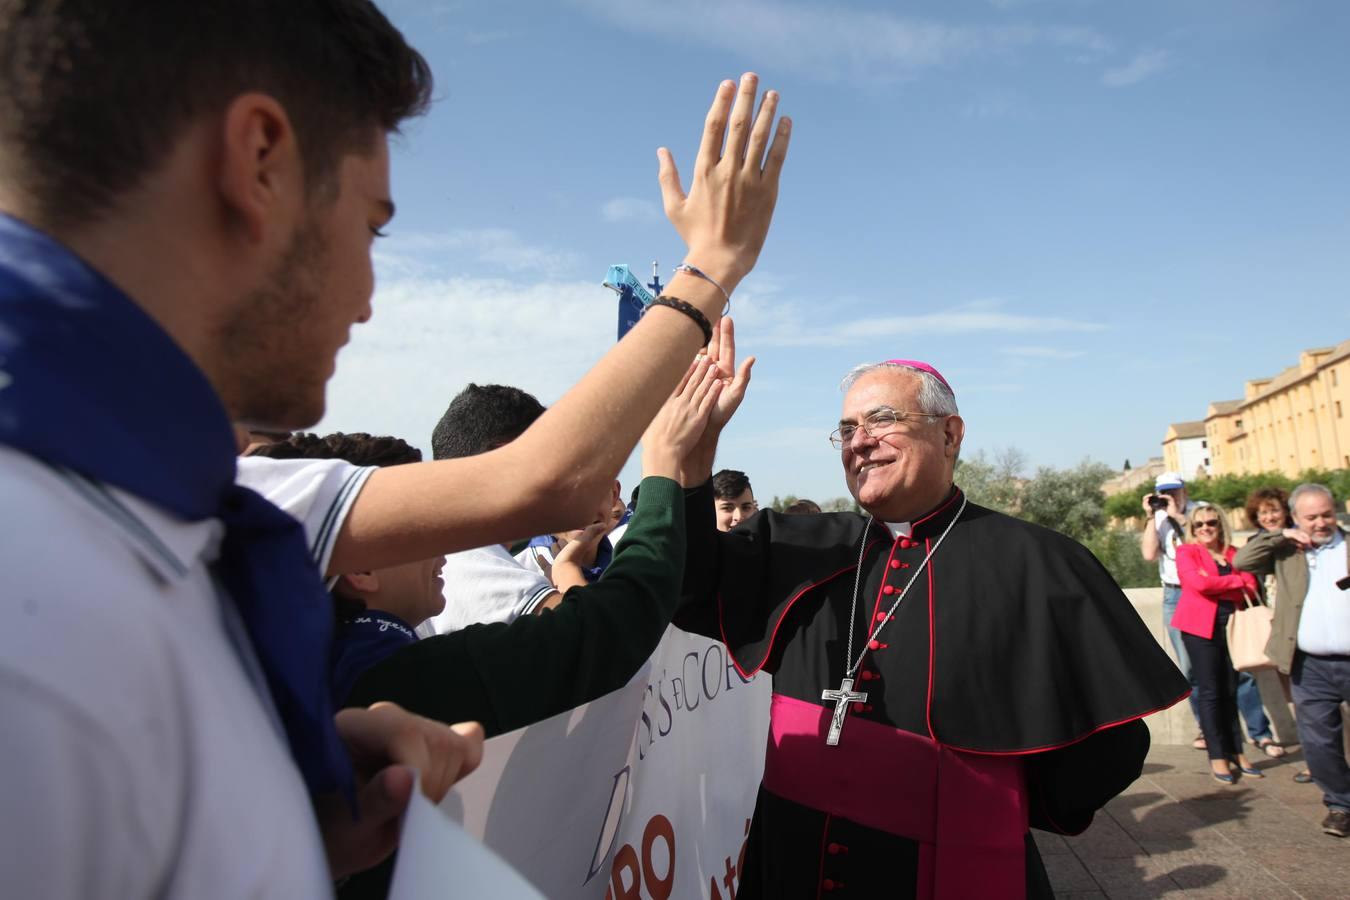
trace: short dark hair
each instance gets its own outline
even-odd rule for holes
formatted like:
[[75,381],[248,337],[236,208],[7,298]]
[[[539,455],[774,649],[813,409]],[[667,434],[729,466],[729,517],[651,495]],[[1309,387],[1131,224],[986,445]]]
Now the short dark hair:
[[750,481],[744,472],[728,469],[724,469],[712,476],[714,499],[733,499],[748,491],[753,492]]
[[374,466],[381,467],[422,462],[423,453],[400,438],[389,436],[373,436],[367,433],[345,433],[337,432],[322,437],[311,433],[292,434],[287,439],[255,448],[251,455],[277,459],[341,459],[358,466]]
[[819,505],[808,499],[801,499],[786,507],[783,512],[790,515],[815,514],[821,513],[822,511]]
[[433,458],[439,460],[468,457],[484,453],[511,442],[523,434],[546,410],[533,395],[513,386],[470,384],[454,397],[433,431],[432,440]]
[[433,80],[427,62],[369,0],[138,0],[129,4],[103,0],[48,0],[0,3],[0,143],[10,155],[0,176],[17,185],[32,205],[35,224],[55,230],[94,221],[165,159],[182,130],[197,116],[223,109],[238,95],[254,90],[273,96],[288,111],[303,158],[307,187],[312,191],[332,183],[339,160],[353,152],[369,152],[369,136],[376,126],[393,133],[402,121],[424,112],[430,101]]

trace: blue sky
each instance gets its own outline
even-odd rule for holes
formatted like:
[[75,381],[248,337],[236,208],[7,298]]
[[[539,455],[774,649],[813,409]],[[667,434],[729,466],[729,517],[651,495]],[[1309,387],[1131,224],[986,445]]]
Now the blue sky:
[[654,148],[667,144],[687,173],[715,84],[751,69],[780,92],[795,129],[773,229],[758,266],[734,299],[741,347],[760,358],[745,407],[724,436],[719,464],[748,471],[761,498],[790,493],[822,499],[845,494],[836,456],[825,440],[839,414],[839,377],[856,363],[899,356],[931,360],[952,382],[968,425],[966,453],[1016,446],[1036,465],[1068,466],[1088,457],[1116,466],[1157,454],[1168,422],[1202,418],[1208,401],[1241,397],[1243,379],[1276,374],[1304,349],[1350,338],[1350,3],[1278,0],[950,0],[931,3],[741,0],[399,0],[380,4],[434,66],[438,103],[394,145],[393,168],[398,217],[378,246],[375,315],[342,353],[321,429],[396,433],[423,447],[448,399],[468,381],[517,384],[551,403],[603,353],[614,337],[615,296],[598,285],[610,263],[626,262],[643,275],[658,258],[666,278],[684,249],[661,215]]

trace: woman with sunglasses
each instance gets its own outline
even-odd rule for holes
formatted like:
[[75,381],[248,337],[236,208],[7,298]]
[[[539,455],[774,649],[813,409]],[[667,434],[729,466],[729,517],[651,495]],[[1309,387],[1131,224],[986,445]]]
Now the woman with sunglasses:
[[1264,777],[1241,753],[1242,741],[1236,696],[1237,674],[1233,668],[1226,640],[1226,625],[1236,605],[1246,597],[1254,600],[1258,590],[1255,576],[1231,567],[1235,549],[1230,543],[1230,530],[1222,510],[1210,504],[1199,504],[1188,515],[1188,530],[1192,542],[1179,546],[1176,552],[1177,571],[1182,591],[1171,625],[1182,632],[1182,639],[1192,664],[1201,728],[1205,737],[1213,778],[1228,785],[1235,783],[1237,771],[1254,778]]

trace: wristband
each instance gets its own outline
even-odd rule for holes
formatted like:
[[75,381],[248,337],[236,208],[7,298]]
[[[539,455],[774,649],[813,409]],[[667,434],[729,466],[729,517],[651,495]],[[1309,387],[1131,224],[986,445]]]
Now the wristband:
[[718,289],[723,294],[725,301],[725,305],[722,315],[725,316],[729,314],[731,306],[731,299],[729,293],[723,286],[700,269],[695,266],[686,263],[682,263],[674,268],[674,272],[679,273],[681,272],[690,274],[708,282]]
[[683,300],[665,295],[661,295],[655,298],[644,310],[644,314],[653,307],[662,306],[673,309],[686,315],[699,327],[703,335],[703,346],[707,346],[711,342],[713,330],[706,316],[693,305]]

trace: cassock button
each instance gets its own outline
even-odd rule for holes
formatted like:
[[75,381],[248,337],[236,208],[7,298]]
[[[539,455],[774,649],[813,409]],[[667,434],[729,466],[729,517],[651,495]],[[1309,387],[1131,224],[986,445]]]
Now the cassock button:
[[892,559],[889,564],[891,569],[900,569],[902,565],[899,560]]
[[887,617],[887,613],[883,611],[877,612],[875,617],[877,621],[884,621]]
[[894,586],[889,584],[885,584],[882,590],[883,594],[889,596],[894,594],[896,590]]
[[902,538],[899,543],[900,549],[909,549],[915,546],[914,542],[907,538]]
[[874,639],[869,642],[869,649],[875,651],[881,649],[882,645],[879,640]]
[[826,879],[822,882],[821,886],[824,891],[829,892],[835,890],[836,883],[831,879]]
[[827,852],[831,855],[838,855],[841,850],[841,845],[831,842],[827,848]]

